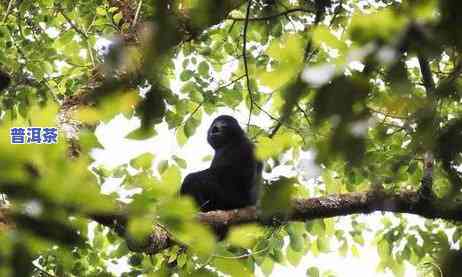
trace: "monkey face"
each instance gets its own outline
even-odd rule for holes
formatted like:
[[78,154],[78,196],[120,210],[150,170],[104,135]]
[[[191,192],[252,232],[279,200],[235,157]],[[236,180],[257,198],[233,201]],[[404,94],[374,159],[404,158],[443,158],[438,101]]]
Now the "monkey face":
[[233,141],[237,138],[239,138],[244,135],[243,131],[236,120],[232,116],[223,115],[216,118],[211,125],[208,130],[207,136],[207,140],[211,146],[215,149],[221,148],[222,147]]

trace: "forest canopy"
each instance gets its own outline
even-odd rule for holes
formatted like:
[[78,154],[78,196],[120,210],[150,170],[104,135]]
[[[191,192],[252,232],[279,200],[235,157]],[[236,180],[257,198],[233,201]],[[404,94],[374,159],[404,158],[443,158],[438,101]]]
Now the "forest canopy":
[[[462,200],[462,55],[462,2],[455,0],[102,0],[91,1],[56,0],[1,0],[0,5],[0,213],[0,276],[115,276],[108,265],[126,261],[122,276],[239,276],[270,275],[276,266],[298,266],[306,255],[361,256],[360,247],[373,245],[380,259],[376,271],[402,277],[409,266],[425,276],[457,276],[461,272]],[[234,110],[264,166],[263,194],[256,207],[202,213],[190,198],[177,195],[182,179],[192,165],[186,156],[173,155],[161,161],[153,148],[115,168],[95,163],[94,149],[103,149],[95,130],[121,115],[141,122],[126,138],[143,141],[162,136],[156,127],[164,124],[180,149],[197,136],[206,137],[198,131],[205,120],[226,111]],[[120,193],[102,193],[102,184],[114,178],[121,180],[120,190],[138,189],[127,201],[121,201]],[[327,271],[312,263],[305,270],[307,276],[342,276],[335,264]],[[381,225],[369,226],[361,220],[362,213],[380,218]],[[230,228],[227,238],[218,241],[213,230],[223,227]],[[373,233],[373,239],[365,240],[364,232]],[[418,223],[406,214],[419,216]]]

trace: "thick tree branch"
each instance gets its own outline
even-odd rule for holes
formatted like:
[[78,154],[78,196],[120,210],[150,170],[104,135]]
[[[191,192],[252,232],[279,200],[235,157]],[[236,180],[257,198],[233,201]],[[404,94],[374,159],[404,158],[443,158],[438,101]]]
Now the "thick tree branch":
[[426,57],[425,57],[421,54],[419,54],[418,57],[420,68],[425,89],[426,89],[427,95],[433,97],[431,94],[434,90],[435,89],[435,85],[430,67],[429,63]]
[[[414,214],[431,219],[441,219],[462,221],[462,204],[457,204],[451,205],[444,201],[430,200],[420,197],[419,192],[405,191],[398,194],[394,193],[389,193],[382,190],[372,190],[365,192],[359,192],[321,197],[293,200],[291,212],[288,217],[288,221],[305,221],[309,220],[357,214],[367,214],[378,211],[386,212]],[[198,220],[203,223],[215,228],[228,227],[248,223],[259,223],[263,225],[273,224],[271,222],[260,217],[256,207],[245,208],[227,211],[213,211],[206,213],[198,213]],[[156,227],[146,242],[144,246],[138,247],[132,247],[132,250],[146,252],[151,254],[156,253],[170,246],[175,243],[164,228]],[[125,235],[122,226],[126,224],[128,218],[119,215],[114,217],[108,216],[95,216],[91,217],[96,221],[111,228],[119,228],[115,230],[121,235]]]
[[[430,65],[427,58],[422,53],[418,53],[418,59],[421,73],[428,100],[430,101],[431,107],[433,114],[436,110],[435,82],[434,82],[431,70]],[[424,198],[429,198],[433,197],[432,189],[433,185],[433,163],[434,165],[433,153],[428,149],[425,154],[424,165],[424,174],[421,186],[419,190],[419,195]]]

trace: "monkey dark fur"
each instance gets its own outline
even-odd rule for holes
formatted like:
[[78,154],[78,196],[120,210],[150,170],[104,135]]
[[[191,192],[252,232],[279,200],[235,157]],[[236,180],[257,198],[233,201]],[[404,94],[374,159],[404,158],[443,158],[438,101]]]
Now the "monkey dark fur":
[[187,175],[182,184],[180,194],[192,196],[203,212],[215,210],[227,210],[241,208],[256,204],[258,191],[258,180],[261,174],[261,163],[256,160],[254,152],[254,146],[246,136],[244,131],[232,116],[223,115],[216,118],[208,129],[207,136],[208,143],[214,148],[215,152],[211,165],[208,169],[193,173]]

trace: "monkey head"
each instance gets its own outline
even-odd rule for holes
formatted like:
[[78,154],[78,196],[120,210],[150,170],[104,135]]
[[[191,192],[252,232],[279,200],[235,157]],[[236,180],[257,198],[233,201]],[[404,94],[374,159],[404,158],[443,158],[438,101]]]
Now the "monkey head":
[[236,119],[231,116],[226,115],[222,115],[216,118],[215,118],[208,130],[207,135],[207,141],[215,150],[235,141],[237,141],[246,136]]

